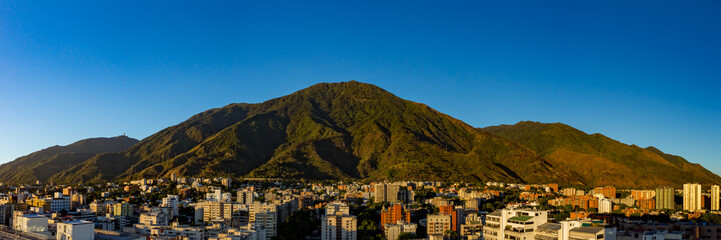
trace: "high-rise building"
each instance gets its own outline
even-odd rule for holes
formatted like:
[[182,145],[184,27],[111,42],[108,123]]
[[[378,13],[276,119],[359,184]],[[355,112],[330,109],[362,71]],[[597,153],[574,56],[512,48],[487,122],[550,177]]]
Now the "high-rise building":
[[[202,220],[208,222],[206,221],[225,219],[225,220],[232,219],[233,212],[239,209],[238,204],[229,202],[208,201],[204,201],[195,204],[195,208],[196,214],[202,213]],[[250,213],[249,218],[251,218],[254,216]]]
[[64,210],[70,210],[71,206],[70,196],[64,195],[60,192],[56,192],[50,203],[50,205],[51,211],[56,212]]
[[350,210],[349,205],[343,202],[333,202],[326,205],[326,215],[350,215]]
[[386,201],[391,203],[400,202],[399,195],[400,186],[397,184],[388,184],[387,188],[386,197]]
[[395,223],[399,221],[409,222],[411,221],[410,216],[410,211],[404,211],[402,204],[394,204],[389,208],[383,208],[381,212],[381,227],[387,224],[391,224]]
[[250,205],[254,203],[254,193],[252,190],[248,189],[242,189],[237,192],[237,196],[236,201],[239,203],[243,204]]
[[338,202],[330,203],[326,208],[326,215],[322,217],[321,232],[321,240],[357,240],[357,218],[349,214],[349,208],[346,203]]
[[277,234],[278,214],[278,206],[274,204],[263,203],[259,202],[255,202],[249,206],[249,223],[259,228],[264,227],[266,232],[266,240],[269,240]]
[[445,205],[439,207],[439,213],[442,214],[450,215],[451,217],[451,230],[455,231],[456,233],[460,233],[460,227],[463,214],[463,210],[462,207],[455,208],[453,205]]
[[114,216],[132,216],[133,210],[132,206],[130,203],[126,202],[122,202],[120,203],[115,203],[113,206],[113,211],[112,211]]
[[710,199],[711,203],[710,210],[719,210],[719,205],[720,189],[719,185],[712,185],[711,188],[711,192]]
[[374,198],[375,198],[374,202],[388,202],[393,203],[405,201],[413,197],[405,190],[401,191],[401,186],[397,184],[393,183],[389,184],[382,183],[378,183],[373,187],[375,188],[374,193]]
[[605,198],[601,198],[603,199],[599,199],[599,204],[598,212],[601,213],[611,213],[613,209],[613,201],[609,199]]
[[175,195],[167,195],[166,197],[162,199],[162,207],[167,207],[172,209],[172,216],[178,216],[179,214],[179,208],[178,206],[180,202],[179,200],[179,196]]
[[656,192],[657,191],[651,190],[631,190],[631,195],[634,200],[652,199],[655,196]]
[[656,200],[656,209],[675,209],[675,205],[674,198],[675,193],[674,188],[670,187],[658,187],[660,188],[656,188],[656,192],[655,196]]
[[222,178],[221,183],[223,186],[227,187],[231,187],[232,185],[232,179],[228,178]]
[[387,200],[386,193],[387,189],[387,185],[384,183],[376,183],[374,187],[374,201],[377,203],[381,202],[385,202]]
[[683,210],[693,212],[702,209],[702,193],[700,184],[692,183],[687,183],[689,184],[684,184],[683,189]]
[[254,219],[249,223],[254,226],[258,229],[265,229],[265,235],[266,233],[265,239],[268,240],[272,239],[277,233],[277,224],[278,218],[277,213],[267,209],[257,212],[250,213],[249,217]]
[[427,234],[430,238],[432,234],[433,235],[444,235],[447,230],[451,230],[452,219],[451,215],[445,214],[428,214],[427,217]]
[[603,194],[605,198],[616,198],[616,188],[612,186],[607,186],[605,187],[600,187],[593,189],[593,194]]

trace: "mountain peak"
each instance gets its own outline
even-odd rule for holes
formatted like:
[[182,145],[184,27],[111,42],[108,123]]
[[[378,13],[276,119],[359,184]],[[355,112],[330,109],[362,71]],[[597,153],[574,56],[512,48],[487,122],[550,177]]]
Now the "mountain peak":
[[508,140],[476,130],[463,122],[436,111],[425,105],[402,99],[374,85],[355,81],[335,83],[319,83],[285,96],[254,104],[234,104],[200,113],[183,122],[154,134],[122,153],[99,155],[79,165],[54,175],[55,182],[78,182],[131,179],[162,176],[174,173],[185,176],[211,176],[224,175],[254,177],[329,179],[417,180],[443,180],[529,182],[577,182],[574,178],[556,170],[533,152]]

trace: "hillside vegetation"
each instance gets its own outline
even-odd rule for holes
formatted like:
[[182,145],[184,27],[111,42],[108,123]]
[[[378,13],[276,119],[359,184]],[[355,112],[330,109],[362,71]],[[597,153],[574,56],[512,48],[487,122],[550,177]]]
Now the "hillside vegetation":
[[556,167],[566,169],[572,173],[581,177],[586,185],[599,186],[610,185],[622,187],[653,187],[666,185],[678,187],[684,183],[695,182],[710,184],[721,184],[721,178],[697,164],[693,164],[680,157],[666,154],[653,147],[643,148],[633,145],[627,145],[600,134],[588,134],[564,124],[556,123],[520,122],[514,125],[505,125],[483,128],[483,130],[517,142],[531,149],[546,159]]
[[319,179],[428,180],[500,181],[517,182],[579,182],[576,177],[560,171],[530,150],[516,143],[476,129],[458,120],[434,110],[423,104],[404,100],[376,86],[352,81],[341,83],[322,83],[283,97],[256,104],[233,104],[201,113],[180,124],[165,129],[147,138],[124,152],[98,155],[52,177],[59,182],[88,182],[106,180],[148,178],[177,173],[182,176],[232,176]]

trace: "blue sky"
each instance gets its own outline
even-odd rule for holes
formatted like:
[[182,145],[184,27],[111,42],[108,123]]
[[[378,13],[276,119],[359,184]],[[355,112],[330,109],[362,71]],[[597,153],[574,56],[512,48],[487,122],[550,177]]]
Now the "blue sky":
[[704,165],[717,174],[721,173],[721,99],[721,1],[505,1],[441,3],[437,1],[312,1],[237,1],[206,3],[195,1],[48,1],[44,2],[0,1],[0,163],[56,144],[65,145],[84,138],[116,136],[122,134],[141,139],[204,110],[239,102],[259,102],[291,93],[316,83],[354,80],[375,84],[405,99],[421,102],[477,127],[529,121],[562,122],[589,133],[598,132],[628,144],[654,147]]

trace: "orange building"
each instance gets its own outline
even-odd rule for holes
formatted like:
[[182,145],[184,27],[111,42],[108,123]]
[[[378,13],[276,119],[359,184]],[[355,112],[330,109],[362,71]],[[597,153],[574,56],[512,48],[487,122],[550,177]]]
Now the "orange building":
[[493,195],[495,197],[500,197],[502,193],[500,192],[502,191],[492,190],[486,190],[482,192],[485,193]]
[[590,195],[585,195],[581,196],[573,196],[569,197],[552,199],[548,201],[548,204],[554,206],[564,206],[566,205],[577,206],[582,209],[587,210],[590,208],[598,208],[598,199]]
[[655,209],[656,205],[656,201],[653,199],[642,199],[636,201],[637,206],[641,209]]
[[607,198],[616,198],[616,188],[612,186],[607,186],[605,187],[599,187],[594,189],[594,193],[599,194],[599,193],[602,194]]
[[550,188],[552,188],[550,189],[554,192],[558,192],[559,188],[558,184],[554,183],[550,183],[546,185]]
[[[575,220],[581,219],[585,219],[589,217],[589,213],[584,211],[580,211],[582,212],[571,212],[570,215],[570,219]],[[562,218],[561,220],[563,220]]]
[[451,229],[457,232],[459,232],[460,228],[459,219],[462,214],[456,211],[463,211],[460,209],[455,209],[453,205],[445,205],[439,207],[439,212],[440,214],[444,214],[451,215]]
[[632,198],[635,200],[650,199],[654,197],[655,197],[655,191],[653,190],[632,190],[631,193]]
[[389,208],[384,208],[381,212],[381,226],[385,226],[385,224],[395,223],[399,220],[402,220],[408,223],[410,223],[411,222],[410,211],[404,211],[403,206],[400,204],[394,204],[388,209]]

